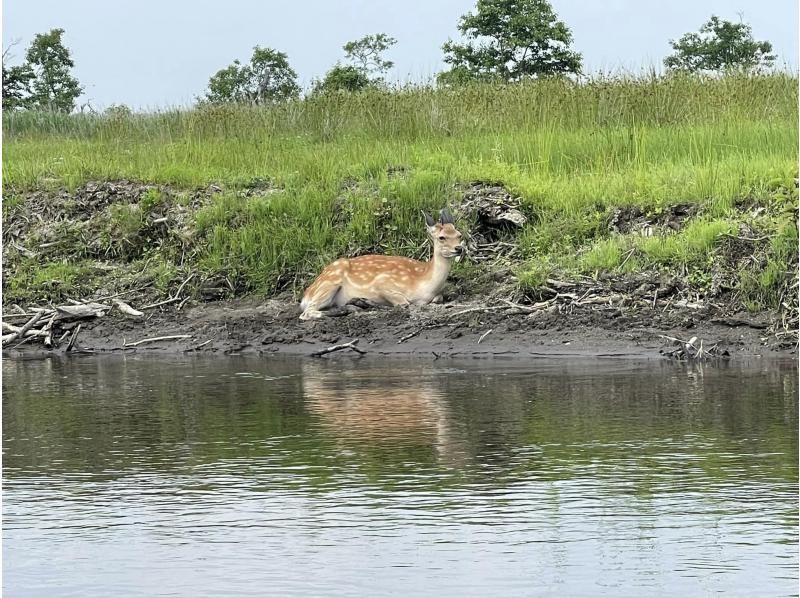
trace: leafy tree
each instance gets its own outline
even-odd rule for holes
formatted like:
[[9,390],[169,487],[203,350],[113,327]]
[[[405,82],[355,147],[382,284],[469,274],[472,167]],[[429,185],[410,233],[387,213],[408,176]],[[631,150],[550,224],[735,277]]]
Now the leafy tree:
[[497,79],[508,81],[580,72],[582,59],[580,54],[571,50],[572,36],[570,29],[558,18],[548,0],[477,0],[476,10],[461,17],[457,28],[469,40],[462,45],[449,40],[443,45],[444,61],[452,66],[450,71],[440,74],[439,81],[446,83],[458,82],[468,79]]
[[686,33],[678,41],[670,40],[674,53],[663,60],[665,65],[670,70],[683,70],[691,72],[714,71],[719,72],[734,69],[750,70],[761,67],[767,67],[773,64],[776,57],[772,52],[772,44],[766,41],[757,41],[753,39],[751,25],[723,20],[714,15],[704,24],[697,33]]
[[13,110],[26,107],[31,93],[31,84],[35,75],[30,65],[26,64],[14,66],[6,66],[11,57],[10,51],[11,45],[3,51],[2,60],[2,93],[3,109],[8,110]]
[[205,100],[213,103],[234,102],[257,104],[264,104],[284,101],[298,97],[300,92],[296,72],[289,66],[287,54],[272,49],[256,46],[249,64],[242,65],[238,59],[233,64],[219,71],[210,78]]
[[[72,76],[70,71],[74,66],[70,51],[64,45],[62,41],[64,30],[57,27],[44,34],[37,34],[26,52],[26,64],[19,68],[30,69],[34,76],[30,80],[30,95],[26,102],[28,106],[35,109],[71,112],[76,107],[76,100],[82,92],[82,88],[76,78]],[[17,75],[22,74],[23,78],[28,77],[28,71],[19,71]]]
[[325,75],[324,79],[315,83],[313,88],[312,93],[316,93],[332,91],[342,91],[355,92],[366,88],[370,86],[372,82],[363,70],[354,66],[337,64]]
[[360,39],[346,43],[343,47],[347,59],[351,62],[353,66],[359,69],[367,76],[380,77],[395,65],[392,61],[384,60],[382,54],[398,41],[384,33],[377,34],[368,35]]
[[343,47],[345,59],[351,63],[344,65],[337,63],[325,76],[322,80],[315,83],[312,93],[317,93],[331,91],[356,91],[383,83],[383,76],[395,63],[383,58],[383,53],[396,43],[396,39],[382,33],[365,36],[357,40],[346,43]]

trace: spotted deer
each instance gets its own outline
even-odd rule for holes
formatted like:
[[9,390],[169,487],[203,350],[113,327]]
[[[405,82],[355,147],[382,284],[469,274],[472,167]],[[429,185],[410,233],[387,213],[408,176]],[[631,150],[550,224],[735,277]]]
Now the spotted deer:
[[427,262],[396,256],[370,255],[338,259],[327,266],[305,292],[301,305],[302,313],[299,319],[304,320],[321,317],[324,309],[343,306],[354,299],[363,299],[378,304],[397,306],[402,305],[424,305],[441,298],[440,294],[448,276],[453,258],[463,255],[462,234],[455,228],[453,217],[445,210],[441,210],[438,223],[423,211],[428,232],[433,244],[433,258]]

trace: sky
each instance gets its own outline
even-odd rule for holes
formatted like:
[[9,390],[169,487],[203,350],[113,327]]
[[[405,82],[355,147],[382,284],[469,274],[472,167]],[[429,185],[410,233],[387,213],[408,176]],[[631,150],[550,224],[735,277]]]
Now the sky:
[[[343,57],[342,44],[370,33],[385,32],[399,41],[385,56],[396,64],[388,79],[417,81],[430,78],[443,69],[441,44],[449,38],[458,39],[458,17],[474,8],[475,0],[279,0],[4,0],[2,8],[3,48],[18,39],[21,43],[12,49],[12,64],[20,60],[34,35],[58,27],[65,29],[64,40],[76,63],[74,74],[86,88],[79,104],[88,101],[97,110],[120,102],[140,111],[189,105],[204,92],[210,76],[236,59],[248,61],[254,45],[285,51],[304,88]],[[798,69],[798,9],[796,0],[550,0],[557,14],[573,31],[575,49],[584,55],[584,71],[639,70],[652,66],[659,67],[670,50],[669,40],[698,29],[712,14],[734,21],[741,17],[752,26],[755,39],[771,41],[781,64]]]

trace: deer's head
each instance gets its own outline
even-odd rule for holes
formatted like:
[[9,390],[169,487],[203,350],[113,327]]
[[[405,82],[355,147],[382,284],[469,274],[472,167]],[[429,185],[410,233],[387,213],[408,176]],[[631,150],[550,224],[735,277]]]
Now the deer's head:
[[440,217],[438,222],[434,221],[432,217],[427,213],[423,212],[425,219],[428,233],[432,240],[435,254],[447,259],[452,259],[457,257],[463,255],[464,249],[462,242],[462,234],[455,228],[453,218],[447,210],[444,209],[440,211]]

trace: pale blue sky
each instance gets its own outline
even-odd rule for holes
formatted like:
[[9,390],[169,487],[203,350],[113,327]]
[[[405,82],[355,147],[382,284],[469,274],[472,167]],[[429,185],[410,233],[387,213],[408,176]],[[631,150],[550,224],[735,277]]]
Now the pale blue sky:
[[[458,17],[475,6],[474,0],[318,0],[272,1],[244,0],[4,0],[3,5],[3,46],[20,37],[22,43],[13,50],[19,60],[34,34],[61,26],[76,63],[75,73],[85,88],[84,98],[100,109],[113,103],[125,103],[137,109],[190,104],[204,90],[210,75],[238,58],[247,61],[254,45],[268,46],[286,52],[303,85],[320,76],[342,55],[341,45],[369,33],[385,32],[398,39],[398,44],[386,55],[397,64],[390,78],[421,80],[443,69],[441,45],[449,37],[456,37]],[[587,70],[634,69],[659,65],[669,50],[668,40],[697,29],[712,13],[735,21],[740,13],[752,26],[756,38],[771,40],[780,60],[797,69],[798,21],[797,0],[552,0],[556,12],[573,31],[576,49],[583,53]]]

